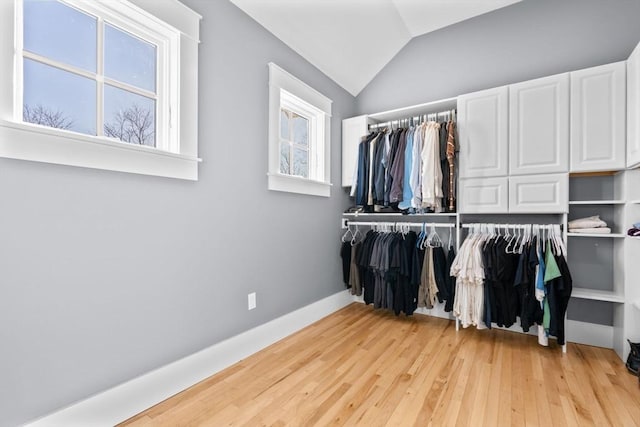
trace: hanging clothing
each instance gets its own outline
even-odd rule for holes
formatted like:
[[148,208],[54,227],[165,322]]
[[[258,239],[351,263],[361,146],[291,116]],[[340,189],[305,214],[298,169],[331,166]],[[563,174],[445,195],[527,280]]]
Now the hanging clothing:
[[[412,315],[418,306],[432,308],[439,303],[449,303],[448,296],[453,294],[447,289],[453,285],[448,276],[449,263],[442,247],[430,247],[424,250],[417,247],[418,238],[415,232],[411,231],[407,233],[368,231],[361,242],[356,243],[350,248],[351,255],[349,267],[349,281],[352,295],[363,295],[365,304],[373,304],[374,308],[391,310],[396,314]],[[452,247],[448,256],[452,261],[456,257]],[[346,254],[347,250],[343,244],[340,252]]]
[[548,336],[556,336],[558,344],[565,344],[564,320],[572,288],[572,279],[564,256],[566,250],[560,238],[552,237],[541,239],[537,236],[527,237],[504,236],[475,231],[466,238],[451,265],[451,275],[456,277],[455,293],[452,310],[464,327],[473,326],[491,328],[492,324],[511,328],[519,316],[521,329],[526,333],[534,325],[538,325],[538,338],[541,345],[548,345]]
[[350,266],[352,255],[352,249],[351,242],[347,241],[342,243],[340,253],[342,264],[343,281],[346,286],[350,288]]
[[350,195],[354,198],[356,205],[362,207],[363,212],[381,212],[386,210],[409,212],[455,212],[455,164],[456,158],[455,135],[455,123],[451,121],[442,123],[430,121],[419,125],[387,131],[387,129],[370,133],[362,139],[358,146],[358,151]]
[[407,132],[406,137],[406,143],[404,151],[404,168],[402,192],[402,199],[399,204],[399,209],[404,210],[410,209],[412,206],[411,201],[412,203],[413,194],[410,181],[411,181],[411,173],[413,165],[413,143],[415,130],[412,126]]
[[422,207],[432,209],[436,212],[440,212],[442,204],[442,173],[439,158],[439,133],[440,124],[435,122],[429,122],[426,128],[424,144],[422,154],[422,162],[423,168],[422,173],[423,177],[422,186]]
[[413,138],[412,159],[410,182],[412,197],[411,205],[413,209],[418,209],[422,207],[422,154],[425,124],[416,127]]
[[454,121],[450,120],[447,124],[447,145],[445,154],[446,156],[448,166],[447,170],[448,178],[448,185],[445,194],[447,202],[446,204],[447,208],[447,212],[456,212],[456,186],[455,188],[457,168],[456,163],[458,148],[457,150],[455,142],[456,140],[455,134],[456,126]]

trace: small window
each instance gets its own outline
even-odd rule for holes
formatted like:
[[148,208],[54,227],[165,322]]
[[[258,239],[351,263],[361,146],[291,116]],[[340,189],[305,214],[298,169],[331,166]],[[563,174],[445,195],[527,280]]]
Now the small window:
[[330,145],[329,136],[331,101],[313,89],[273,64],[270,64],[270,93],[272,109],[270,113],[270,134],[269,189],[328,197],[330,193],[330,174],[329,161]]
[[14,82],[14,99],[0,98],[0,138],[8,143],[0,147],[0,157],[5,157],[187,179],[197,179],[197,62],[200,15],[174,0],[156,0],[152,2],[137,0],[13,0],[0,10],[5,25],[0,40],[0,75]]

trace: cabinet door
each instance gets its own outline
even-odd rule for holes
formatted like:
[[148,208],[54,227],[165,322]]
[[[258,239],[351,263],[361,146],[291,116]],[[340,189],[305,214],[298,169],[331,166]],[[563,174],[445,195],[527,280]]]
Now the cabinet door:
[[459,209],[461,213],[508,213],[508,177],[500,177],[498,178],[485,178],[463,179],[459,181],[460,192],[459,197]]
[[640,165],[640,43],[632,53],[627,62],[627,167],[634,167]]
[[510,151],[510,175],[518,175],[563,172],[568,172],[569,134],[569,74],[565,73],[512,85],[509,87],[510,101],[509,119]]
[[626,165],[625,159],[626,115],[626,62],[618,62],[571,73],[571,121],[570,168],[571,172],[580,172],[624,169]]
[[555,174],[524,176],[509,177],[509,213],[563,213],[568,212],[568,174]]
[[351,187],[358,154],[358,147],[362,137],[366,135],[368,131],[368,115],[364,115],[342,120],[342,187]]
[[459,156],[460,178],[506,176],[508,172],[508,89],[507,86],[459,96],[457,103],[458,115]]

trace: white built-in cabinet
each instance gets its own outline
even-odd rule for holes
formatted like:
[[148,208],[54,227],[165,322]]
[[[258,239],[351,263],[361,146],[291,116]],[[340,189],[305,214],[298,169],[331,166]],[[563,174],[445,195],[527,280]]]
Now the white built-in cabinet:
[[591,68],[570,73],[571,85],[570,172],[610,171],[621,170],[626,167],[625,157],[626,117],[626,64],[624,61]]
[[509,175],[525,175],[547,173],[568,172],[569,144],[569,74],[565,73],[515,84],[509,86]]
[[568,73],[464,95],[458,97],[458,126],[460,153],[460,181],[459,208],[461,213],[564,213],[568,210],[569,130],[569,78]]
[[460,96],[457,103],[458,115],[457,125],[458,129],[459,161],[459,178],[493,177],[508,176],[508,87],[504,86]]
[[461,179],[459,182],[459,190],[458,199],[465,202],[459,205],[460,213],[507,213],[509,209],[508,177],[491,177],[489,178],[477,178]]
[[341,159],[342,165],[342,186],[347,187],[352,185],[358,153],[358,145],[367,132],[367,128],[369,120],[367,114],[342,120],[342,155]]
[[626,163],[629,168],[640,166],[640,43],[632,53],[627,62],[627,159]]
[[566,212],[568,205],[568,199],[569,177],[567,173],[562,174],[545,174],[529,176],[525,175],[509,177],[509,213],[551,213]]

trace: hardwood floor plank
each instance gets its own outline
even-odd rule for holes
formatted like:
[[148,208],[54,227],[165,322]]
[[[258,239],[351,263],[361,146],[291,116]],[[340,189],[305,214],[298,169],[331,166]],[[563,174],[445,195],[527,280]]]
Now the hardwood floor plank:
[[302,426],[310,425],[356,426],[494,426],[601,425],[640,426],[640,391],[637,378],[629,374],[613,351],[569,343],[566,355],[554,342],[548,349],[538,346],[536,337],[499,330],[455,329],[453,321],[420,315],[400,316],[355,303],[245,359],[121,424],[127,426]]

